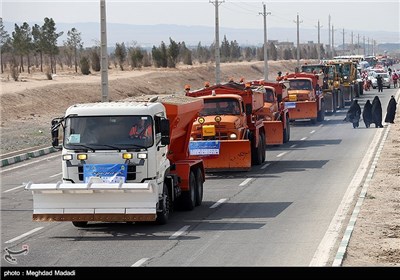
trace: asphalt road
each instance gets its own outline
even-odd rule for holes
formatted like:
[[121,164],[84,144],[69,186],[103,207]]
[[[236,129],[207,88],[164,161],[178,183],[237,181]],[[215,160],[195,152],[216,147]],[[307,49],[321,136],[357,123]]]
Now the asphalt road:
[[[337,210],[378,129],[372,127],[367,130],[362,122],[359,129],[353,129],[352,124],[343,121],[347,109],[332,115],[327,115],[324,122],[314,125],[307,122],[296,122],[291,125],[291,140],[280,147],[268,147],[266,162],[248,172],[206,174],[203,205],[188,212],[174,212],[168,224],[161,226],[148,223],[137,224],[115,223],[89,223],[88,228],[76,228],[69,222],[32,222],[32,194],[23,189],[23,183],[30,181],[37,183],[54,183],[61,179],[60,152],[1,168],[1,248],[3,253],[1,265],[5,267],[20,266],[65,266],[69,267],[92,266],[165,266],[169,267],[176,266],[305,266],[309,265]],[[15,251],[21,250],[29,246],[29,251],[25,254],[16,255],[14,264],[7,262],[4,257],[6,248]],[[380,95],[384,119],[387,104],[391,94],[395,94],[395,89],[385,89]],[[376,89],[364,93],[358,102],[362,108],[367,99],[379,94]],[[337,243],[332,245],[330,259],[334,256]]]

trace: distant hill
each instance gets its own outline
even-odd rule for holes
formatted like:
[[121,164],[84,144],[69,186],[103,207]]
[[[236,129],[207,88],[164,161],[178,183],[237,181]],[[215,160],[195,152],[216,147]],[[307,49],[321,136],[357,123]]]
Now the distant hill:
[[[146,47],[158,46],[163,40],[167,45],[169,42],[169,37],[178,42],[184,41],[187,46],[196,46],[200,41],[203,46],[209,46],[214,40],[214,27],[202,26],[168,25],[164,24],[160,25],[137,25],[127,24],[107,23],[107,42],[110,47],[115,46],[116,42],[123,42],[127,45],[132,45],[133,41],[139,45]],[[74,27],[80,32],[85,47],[89,47],[97,44],[100,40],[100,23],[56,23],[57,32],[64,31],[64,35],[57,41],[61,45],[66,39],[66,33]],[[226,34],[228,41],[236,40],[241,46],[246,45],[261,46],[263,43],[263,29],[252,29],[228,28],[220,27],[220,42]],[[394,47],[400,43],[400,37],[399,33],[382,31],[378,32],[372,31],[358,31],[354,30],[354,43],[357,44],[357,35],[360,34],[360,44],[362,44],[362,36],[373,38],[378,44],[385,43],[395,43],[390,45]],[[297,42],[296,28],[268,28],[268,40],[277,40],[281,42]],[[306,43],[309,41],[317,42],[317,28],[313,29],[300,29],[300,43]],[[321,43],[328,44],[328,30],[323,28],[321,31]],[[14,29],[14,23],[8,22],[3,22],[5,28],[10,35]],[[340,33],[336,31],[335,36],[335,45],[342,44]],[[39,22],[28,23],[31,27],[35,24],[44,24]],[[17,23],[19,26],[23,23]]]

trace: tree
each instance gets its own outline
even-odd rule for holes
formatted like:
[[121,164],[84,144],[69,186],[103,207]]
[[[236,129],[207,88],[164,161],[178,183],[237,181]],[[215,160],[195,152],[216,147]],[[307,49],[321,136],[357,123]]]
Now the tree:
[[144,58],[143,52],[140,47],[136,47],[134,48],[130,48],[130,51],[129,49],[131,64],[132,68],[139,68],[142,66],[143,56]]
[[268,53],[269,53],[268,59],[276,61],[278,56],[277,53],[277,49],[274,43],[272,42],[270,42],[269,45],[269,49]]
[[167,65],[172,68],[173,68],[176,66],[178,55],[179,57],[179,45],[173,40],[172,40],[170,36],[169,41],[170,39],[170,44],[168,47],[167,53],[168,57]]
[[20,73],[24,72],[23,61],[23,56],[27,54],[28,64],[28,73],[30,73],[29,66],[30,66],[29,55],[29,54],[32,44],[31,29],[28,23],[24,22],[20,27],[16,23],[14,29],[12,33],[12,46],[15,54],[20,56],[20,65],[19,69]]
[[162,67],[166,68],[168,65],[167,49],[165,43],[162,41],[160,46],[161,56]]
[[117,59],[120,66],[120,68],[123,72],[123,63],[125,62],[127,55],[127,51],[124,43],[122,42],[121,44],[117,43],[116,42],[115,56]]
[[100,55],[100,47],[96,46],[97,47],[92,47],[91,52],[91,57],[92,69],[97,72],[101,70]]
[[230,46],[229,42],[226,37],[226,35],[224,35],[224,38],[222,42],[221,43],[220,51],[221,57],[221,62],[225,62],[228,61],[231,56],[230,50]]
[[152,53],[153,61],[155,65],[157,68],[162,67],[162,55],[161,50],[153,45],[152,49]]
[[239,45],[236,40],[232,41],[231,40],[230,47],[230,58],[235,61],[238,61],[241,57],[241,49]]
[[43,51],[50,56],[50,67],[51,73],[56,73],[56,68],[53,64],[55,56],[59,53],[59,49],[57,45],[57,41],[60,36],[62,36],[63,32],[56,33],[55,21],[51,18],[47,18],[47,16],[44,20],[44,23],[42,27],[42,31],[44,48]]
[[82,44],[81,34],[77,29],[73,28],[67,32],[67,47],[73,50],[74,56],[75,71],[77,74],[77,55],[78,49],[84,48],[83,47],[83,42]]
[[7,52],[11,50],[10,41],[10,37],[8,33],[4,28],[3,21],[1,17],[0,18],[0,55],[1,73],[5,72],[4,71],[3,64],[3,53]]
[[43,54],[45,47],[45,43],[43,33],[43,28],[36,24],[32,27],[32,31],[33,43],[34,49],[36,53],[39,53],[40,57],[40,69],[42,73],[43,71]]

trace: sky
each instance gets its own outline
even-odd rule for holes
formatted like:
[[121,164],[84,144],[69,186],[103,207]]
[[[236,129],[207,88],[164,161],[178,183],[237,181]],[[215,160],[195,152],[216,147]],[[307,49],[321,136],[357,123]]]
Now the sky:
[[[299,14],[300,28],[317,29],[319,20],[321,31],[328,28],[330,15],[331,23],[338,32],[337,36],[345,30],[345,36],[350,38],[353,31],[353,36],[363,30],[396,32],[399,36],[396,41],[400,41],[400,0],[373,1],[367,0],[357,0],[349,1],[339,0],[333,1],[325,0],[293,1],[281,0],[263,1],[244,0],[240,1],[232,0],[219,1],[219,27],[263,29],[263,2],[267,8],[267,28],[278,27],[296,28],[296,19]],[[124,0],[106,0],[107,23],[120,23],[146,25],[167,24],[173,24],[189,26],[215,26],[215,0],[198,0],[172,1],[168,0],[148,1]],[[100,0],[71,0],[67,1],[55,0],[1,0],[1,15],[4,22],[11,22],[20,24],[24,22],[33,23],[42,23],[45,17],[53,18],[56,23],[100,22]]]

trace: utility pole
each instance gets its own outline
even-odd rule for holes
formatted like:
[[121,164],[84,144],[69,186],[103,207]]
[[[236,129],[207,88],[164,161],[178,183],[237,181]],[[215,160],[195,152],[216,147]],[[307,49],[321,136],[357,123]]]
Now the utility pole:
[[370,44],[369,41],[370,43],[369,38],[368,36],[367,43],[367,55],[370,55]]
[[363,48],[364,56],[366,56],[367,55],[366,48],[365,40],[365,36],[363,36]]
[[258,13],[262,15],[263,15],[264,23],[264,80],[267,81],[268,79],[269,72],[268,69],[268,61],[267,42],[267,28],[266,17],[268,14],[272,14],[269,12],[267,14],[266,9],[266,4],[263,3],[263,13]]
[[345,34],[344,27],[342,32],[343,36],[343,48],[342,46],[343,55],[345,55]]
[[353,30],[351,33],[351,55],[354,55],[354,49],[353,38],[354,34],[353,36]]
[[331,17],[329,14],[328,23],[328,27],[329,39],[329,43],[328,56],[329,58],[329,54],[331,53]]
[[297,21],[293,21],[297,24],[297,66],[299,70],[300,68],[300,61],[299,63],[300,57],[300,51],[299,34],[299,24],[303,22],[304,21],[299,21],[299,15],[297,12]]
[[317,24],[318,32],[318,46],[317,50],[318,60],[320,60],[320,50],[321,52],[320,43],[320,28],[324,27],[321,25],[320,26],[320,22],[318,19],[318,26]]
[[100,4],[101,36],[101,75],[102,97],[102,102],[107,102],[109,101],[108,94],[108,64],[107,43],[106,18],[106,5],[105,0],[100,0]]
[[332,59],[334,56],[334,34],[335,28],[334,30],[334,26],[332,23]]
[[359,55],[360,43],[360,36],[358,32],[357,36],[358,40],[357,38],[357,55]]
[[212,3],[215,7],[215,53],[216,69],[215,74],[216,84],[220,84],[220,58],[219,39],[219,19],[218,6],[224,2],[224,0],[222,1],[215,0],[215,2],[210,0],[209,3]]

